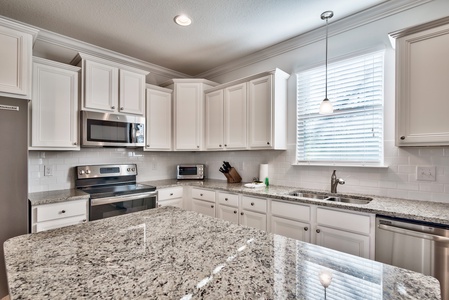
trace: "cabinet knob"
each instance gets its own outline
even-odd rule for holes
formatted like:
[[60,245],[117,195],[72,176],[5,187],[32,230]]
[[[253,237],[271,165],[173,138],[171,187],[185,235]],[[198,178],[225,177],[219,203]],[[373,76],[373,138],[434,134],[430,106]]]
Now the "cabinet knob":
[[76,146],[77,144],[77,142],[75,142],[72,144]]
[[234,210],[234,214],[237,214],[237,212],[238,211]]
[[308,231],[308,227],[304,227],[304,231]]
[[220,147],[222,147],[221,143],[219,146]]
[[227,147],[227,144],[224,144],[225,147]]
[[162,205],[158,204],[158,207],[162,207]]
[[316,229],[316,233],[320,233],[320,229]]
[[150,147],[150,145],[145,145],[148,147]]
[[214,205],[211,205],[211,208],[214,208]]
[[173,196],[173,193],[170,193],[170,196]]
[[84,223],[88,221],[85,219],[82,220],[83,224]]
[[225,201],[228,201],[228,198],[225,198]]
[[401,140],[405,140],[405,136],[401,136],[400,138]]
[[115,106],[112,106],[111,109],[115,109]]
[[267,142],[267,145],[270,145],[270,142]]
[[60,212],[64,214],[64,213],[67,211],[63,210]]
[[239,214],[244,215],[244,213],[242,212]]
[[251,206],[254,206],[254,202],[251,202]]
[[203,196],[203,194],[200,194],[200,196]]
[[124,107],[120,107],[120,110],[124,110]]

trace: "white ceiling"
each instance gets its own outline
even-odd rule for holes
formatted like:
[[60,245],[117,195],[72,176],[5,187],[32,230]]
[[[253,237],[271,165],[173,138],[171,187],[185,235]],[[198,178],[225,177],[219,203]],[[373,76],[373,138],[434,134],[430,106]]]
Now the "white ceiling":
[[[320,18],[321,13],[327,10],[335,11],[331,23],[381,3],[395,0],[169,0],[0,0],[0,14],[7,17],[44,29],[108,49],[186,74],[193,76],[299,35],[324,25],[325,21]],[[177,26],[173,21],[174,16],[182,13],[189,15],[193,21],[190,27]]]

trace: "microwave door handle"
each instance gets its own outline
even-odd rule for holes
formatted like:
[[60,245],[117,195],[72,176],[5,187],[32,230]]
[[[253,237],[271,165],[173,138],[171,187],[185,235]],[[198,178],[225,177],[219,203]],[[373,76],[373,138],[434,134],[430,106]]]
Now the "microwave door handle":
[[136,133],[136,125],[135,123],[131,123],[130,129],[131,143],[135,143],[137,142]]

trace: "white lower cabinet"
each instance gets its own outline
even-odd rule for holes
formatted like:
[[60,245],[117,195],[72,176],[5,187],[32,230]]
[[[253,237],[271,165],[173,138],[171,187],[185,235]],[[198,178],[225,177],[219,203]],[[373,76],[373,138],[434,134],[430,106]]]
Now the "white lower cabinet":
[[215,191],[195,188],[192,188],[192,210],[202,214],[210,216],[215,217]]
[[246,226],[255,228],[266,231],[267,229],[267,219],[266,214],[247,210],[243,209],[240,214],[240,224]]
[[322,246],[361,257],[374,259],[374,226],[375,216],[370,214],[362,214],[344,211],[318,207],[316,210],[316,226],[315,230],[316,236],[316,244]]
[[78,200],[55,203],[33,206],[31,208],[31,232],[33,233],[77,224],[85,222],[88,220],[88,205],[89,207],[88,199],[81,199],[83,200]]
[[311,242],[311,207],[308,205],[304,205],[272,200],[271,203],[271,232],[306,242]]
[[169,187],[171,188],[166,188],[158,189],[158,205],[159,207],[168,206],[173,206],[181,208],[183,208],[183,187]]
[[221,219],[237,224],[239,224],[239,215],[238,210],[239,210],[237,206],[229,206],[221,204],[217,204],[217,218]]

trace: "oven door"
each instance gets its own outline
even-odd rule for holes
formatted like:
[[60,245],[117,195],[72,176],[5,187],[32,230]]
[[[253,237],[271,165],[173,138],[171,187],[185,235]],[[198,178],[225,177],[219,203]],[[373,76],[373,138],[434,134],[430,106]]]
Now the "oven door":
[[91,199],[90,204],[90,209],[89,220],[91,221],[126,214],[144,210],[148,209],[152,209],[157,207],[157,191],[152,192],[148,192],[144,193],[134,194],[104,198]]

